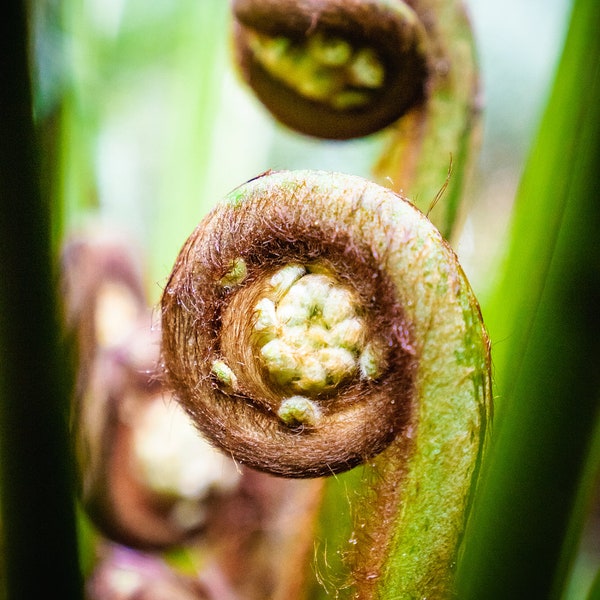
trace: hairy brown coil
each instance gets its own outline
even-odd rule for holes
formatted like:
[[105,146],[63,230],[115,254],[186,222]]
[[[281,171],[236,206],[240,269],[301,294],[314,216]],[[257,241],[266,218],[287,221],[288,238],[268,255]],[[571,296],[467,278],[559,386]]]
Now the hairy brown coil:
[[425,98],[428,71],[427,36],[424,27],[409,3],[376,0],[234,0],[232,6],[235,19],[235,38],[237,58],[244,77],[267,108],[284,124],[303,133],[324,138],[345,139],[367,135],[387,126]]
[[[326,175],[317,180],[298,175],[274,174],[258,186],[238,189],[199,225],[182,249],[162,298],[163,357],[166,374],[177,395],[200,429],[217,445],[234,456],[237,461],[265,471],[292,477],[316,476],[344,471],[382,451],[399,433],[410,417],[415,356],[411,342],[411,327],[396,296],[395,287],[383,266],[387,231],[372,220],[379,215],[360,209],[364,194],[386,194],[401,202],[394,194],[358,178]],[[294,394],[268,375],[251,340],[259,298],[269,287],[268,281],[279,268],[288,265],[316,265],[356,296],[362,321],[367,326],[363,337],[378,344],[381,367],[375,377],[362,377],[356,373],[309,396],[320,413],[315,421],[285,423],[278,412],[283,398]],[[240,280],[231,282],[232,265],[245,264]],[[218,365],[226,364],[235,376],[218,378]]]

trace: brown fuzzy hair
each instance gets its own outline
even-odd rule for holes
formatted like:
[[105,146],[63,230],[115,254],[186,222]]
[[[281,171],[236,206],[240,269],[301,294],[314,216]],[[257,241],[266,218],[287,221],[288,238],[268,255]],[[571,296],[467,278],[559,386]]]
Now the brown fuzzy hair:
[[[236,460],[257,469],[288,477],[313,477],[344,471],[380,453],[403,430],[411,415],[415,364],[411,328],[396,298],[394,286],[382,267],[385,257],[361,235],[361,229],[372,225],[367,215],[359,227],[352,227],[342,212],[355,216],[360,209],[361,190],[356,190],[353,199],[308,185],[273,186],[268,195],[236,191],[245,198],[218,205],[194,231],[181,251],[162,297],[163,364],[168,382],[201,431]],[[335,393],[317,399],[323,409],[323,417],[313,427],[291,428],[277,419],[276,408],[281,390],[267,381],[248,347],[254,307],[266,276],[287,263],[306,265],[323,260],[339,281],[354,290],[360,298],[370,336],[377,336],[385,350],[385,367],[381,375],[373,380],[355,379],[337,388]],[[233,391],[218,383],[210,369],[214,361],[224,359],[231,365],[240,382]],[[247,276],[238,286],[228,287],[221,283],[234,261],[242,258],[247,265]]]

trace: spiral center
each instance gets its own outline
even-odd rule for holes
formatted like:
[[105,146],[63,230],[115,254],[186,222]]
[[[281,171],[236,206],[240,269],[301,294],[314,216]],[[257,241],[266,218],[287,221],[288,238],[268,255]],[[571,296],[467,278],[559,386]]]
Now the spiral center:
[[341,37],[318,32],[308,36],[305,40],[298,42],[285,37],[273,37],[257,32],[249,32],[249,44],[255,58],[271,77],[279,81],[306,99],[326,104],[332,108],[340,111],[362,108],[370,102],[374,93],[383,86],[385,78],[385,68],[376,51],[369,47],[355,47],[348,41]]
[[343,382],[358,374],[364,379],[377,377],[377,354],[367,339],[368,330],[360,298],[356,292],[319,267],[308,268],[293,264],[282,268],[272,275],[265,295],[255,305],[255,318],[252,337],[259,359],[274,383],[290,393],[314,396],[334,389]]

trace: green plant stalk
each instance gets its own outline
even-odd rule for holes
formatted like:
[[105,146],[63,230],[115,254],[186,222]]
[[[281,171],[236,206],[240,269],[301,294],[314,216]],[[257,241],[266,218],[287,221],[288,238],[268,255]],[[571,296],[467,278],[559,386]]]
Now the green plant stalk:
[[[450,318],[440,335],[430,332],[431,349],[419,359],[433,364],[440,353],[448,352],[453,355],[444,373],[436,367],[427,368],[429,381],[418,392],[415,426],[416,447],[414,456],[401,456],[393,446],[376,459],[350,472],[327,481],[320,522],[321,534],[319,541],[322,556],[317,552],[317,562],[324,586],[320,590],[315,586],[307,598],[330,598],[332,581],[339,597],[385,600],[422,597],[450,598],[454,585],[454,565],[457,558],[468,513],[471,494],[475,491],[480,461],[484,453],[491,398],[488,377],[489,357],[478,333],[478,314],[474,300],[464,296],[462,318],[450,323]],[[373,540],[365,541],[361,535],[365,529],[377,542],[385,545],[385,559],[378,565]],[[385,524],[386,532],[383,538],[376,538],[374,521]],[[444,304],[444,283],[438,282],[439,287],[434,284],[440,305]],[[423,271],[424,287],[431,285],[430,273]],[[467,377],[462,369],[468,361],[472,370]],[[449,351],[455,345],[464,344],[462,351]],[[391,489],[399,495],[390,502]],[[442,258],[438,256],[431,259],[431,265]],[[441,310],[435,320],[444,318]]]
[[600,331],[596,314],[600,301],[600,252],[597,239],[600,222],[596,176],[600,169],[600,43],[596,26],[600,19],[600,5],[594,0],[577,0],[574,4],[568,36],[549,102],[519,190],[510,249],[503,278],[485,313],[494,346],[499,403],[496,433],[466,544],[466,552],[461,567],[461,598],[559,597],[575,543],[567,535],[569,519],[598,410]]
[[[460,227],[463,214],[464,191],[475,152],[479,144],[479,121],[480,109],[478,65],[471,27],[462,0],[422,0],[414,3],[414,9],[425,23],[430,39],[433,71],[428,82],[428,94],[425,102],[408,113],[390,129],[384,150],[373,171],[379,182],[401,192],[426,213],[445,238],[452,242]],[[448,179],[447,186],[438,202],[432,205]]]
[[82,598],[82,591],[78,564],[68,431],[68,372],[65,349],[59,341],[58,317],[53,284],[51,241],[51,208],[40,186],[38,148],[32,120],[32,109],[27,50],[27,16],[24,2],[12,1],[5,6],[0,26],[0,49],[4,58],[0,63],[0,246],[1,263],[0,328],[0,453],[2,460],[1,495],[4,548],[5,591],[9,598],[39,598],[51,593],[63,598]]

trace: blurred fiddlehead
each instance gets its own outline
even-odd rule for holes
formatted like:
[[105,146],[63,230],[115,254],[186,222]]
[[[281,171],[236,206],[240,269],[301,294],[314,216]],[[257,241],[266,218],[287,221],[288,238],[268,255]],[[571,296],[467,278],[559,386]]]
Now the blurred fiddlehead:
[[[233,0],[236,54],[241,72],[263,103],[282,123],[302,133],[321,138],[349,139],[382,131],[384,150],[373,171],[380,183],[408,196],[429,216],[446,238],[450,239],[460,221],[465,176],[478,138],[479,90],[475,53],[469,23],[461,2],[434,0],[351,0],[311,0],[304,2],[269,0]],[[443,202],[432,203],[448,178]]]

